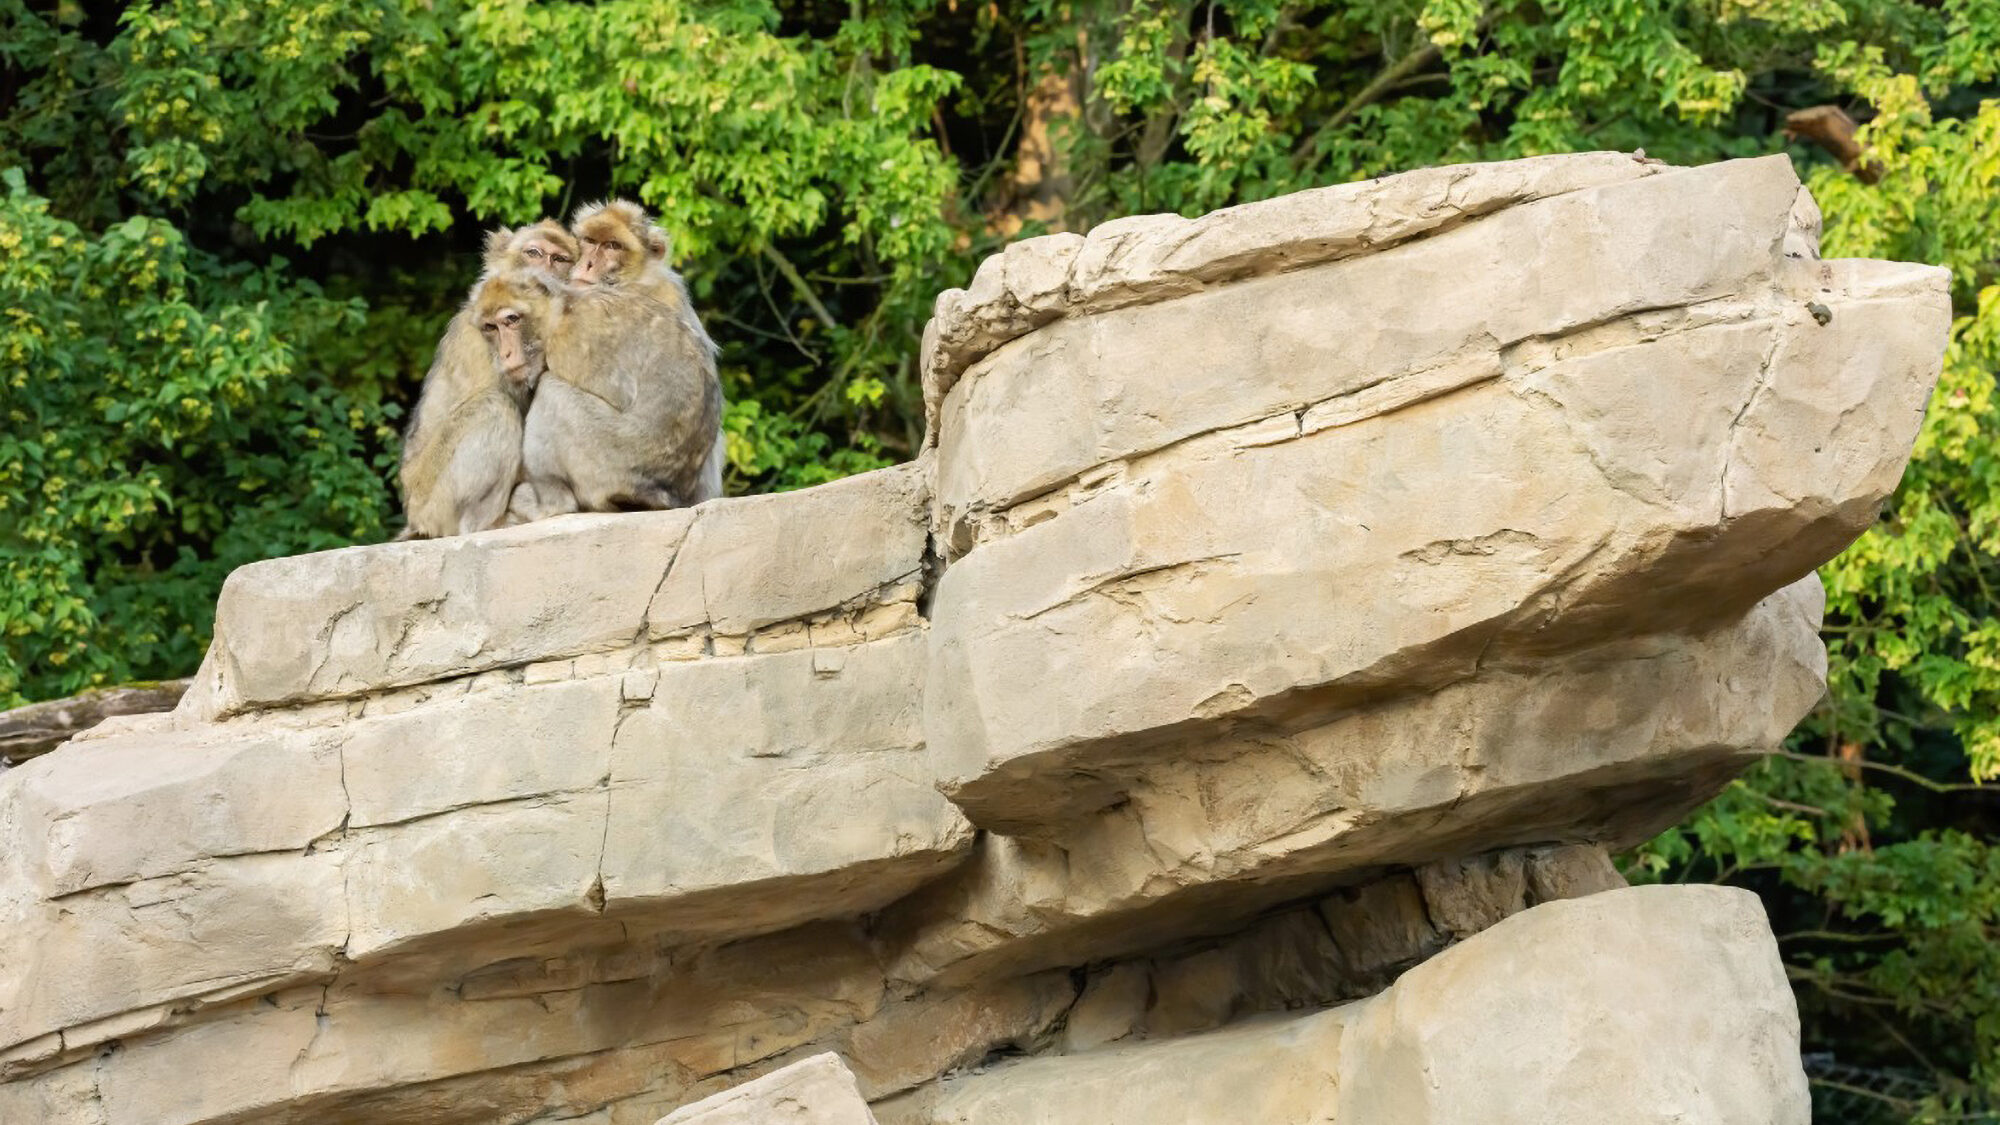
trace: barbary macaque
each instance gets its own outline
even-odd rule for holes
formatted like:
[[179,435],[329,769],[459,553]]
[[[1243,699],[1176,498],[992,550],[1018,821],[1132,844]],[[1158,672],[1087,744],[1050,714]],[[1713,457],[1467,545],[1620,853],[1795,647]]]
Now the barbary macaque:
[[524,427],[520,483],[507,519],[520,522],[568,512],[663,509],[691,505],[720,491],[703,491],[723,405],[711,346],[705,335],[689,331],[685,309],[660,302],[636,288],[568,285],[542,274],[523,272],[494,278],[483,284],[476,313],[498,367],[508,379],[535,387]]
[[516,230],[502,228],[488,235],[482,276],[442,336],[405,436],[400,471],[408,526],[399,538],[426,538],[470,533],[501,525],[520,474],[524,421],[533,382],[506,378],[498,368],[474,311],[486,284],[502,274],[524,271],[558,282],[568,277],[578,253],[575,241],[558,222],[547,220]]
[[720,425],[721,392],[715,364],[717,349],[695,313],[683,278],[670,266],[670,241],[639,205],[625,199],[584,205],[573,216],[571,229],[581,253],[571,280],[579,288],[602,288],[643,294],[671,310],[682,339],[669,341],[664,331],[659,338],[677,354],[694,357],[707,389],[701,399],[684,403],[686,411],[704,410],[711,393],[718,405],[713,426],[695,439],[703,443],[699,474],[692,480],[673,483],[680,505],[691,505],[721,495],[724,446]]

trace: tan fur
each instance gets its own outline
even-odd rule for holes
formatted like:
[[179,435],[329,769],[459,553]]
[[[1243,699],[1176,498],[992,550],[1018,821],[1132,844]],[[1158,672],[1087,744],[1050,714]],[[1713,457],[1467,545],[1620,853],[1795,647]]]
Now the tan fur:
[[[721,390],[715,364],[717,350],[695,312],[682,277],[670,266],[670,241],[639,205],[626,199],[586,204],[574,213],[571,228],[580,245],[580,256],[575,279],[582,294],[607,290],[648,299],[665,323],[649,326],[663,355],[675,357],[692,368],[660,384],[699,386],[699,392],[682,398],[670,428],[682,433],[687,414],[707,419],[705,428],[671,440],[692,442],[692,449],[648,452],[651,463],[678,462],[695,455],[700,468],[695,479],[676,481],[671,488],[677,504],[695,504],[722,494]],[[552,420],[540,429],[550,432],[572,429],[571,423]],[[537,429],[531,417],[528,441],[533,446]],[[605,319],[607,329],[613,327],[617,318]]]
[[[519,470],[521,439],[528,387],[510,385],[496,370],[472,311],[482,289],[476,286],[441,338],[405,436],[400,472],[407,518],[406,537],[437,537],[483,530],[501,524]],[[526,269],[560,278],[576,258],[576,244],[559,222],[544,220],[516,230],[503,228],[489,234],[484,251],[481,287],[499,274]],[[555,262],[549,251],[562,250],[571,262]],[[528,253],[532,248],[544,251],[539,260]]]
[[545,345],[546,368],[527,416],[522,447],[522,484],[516,489],[510,520],[530,520],[571,511],[610,511],[680,507],[706,499],[704,473],[723,402],[706,339],[689,335],[679,311],[633,289],[599,285],[551,288],[517,298]]

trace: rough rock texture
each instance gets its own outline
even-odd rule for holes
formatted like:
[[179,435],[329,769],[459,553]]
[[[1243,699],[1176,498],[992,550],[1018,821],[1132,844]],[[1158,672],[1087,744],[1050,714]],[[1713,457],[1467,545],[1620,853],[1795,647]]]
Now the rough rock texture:
[[1616,1122],[1626,1125],[1807,1125],[1811,1108],[1798,1054],[1797,1009],[1759,901],[1746,891],[1712,887],[1643,887],[1533,908],[1435,956],[1371,999],[1307,1016],[1259,1019],[1182,1039],[1023,1061],[972,1076],[950,1079],[882,1106],[882,1125],[1095,1125],[1105,1122],[1409,1125],[1533,1125]]
[[[676,1120],[782,1119],[941,1122],[1803,1121],[1795,1021],[1765,923],[1748,897],[1702,888],[1626,890],[1607,854],[1677,820],[1786,735],[1824,688],[1817,567],[1866,527],[1900,474],[1938,368],[1948,317],[1943,270],[1817,259],[1818,213],[1781,157],[1684,170],[1592,153],[1417,172],[1183,219],[1152,215],[1013,245],[940,301],[920,359],[933,428],[917,462],[804,491],[267,561],[230,577],[207,662],[176,712],[115,718],[0,778],[0,1122],[120,1125],[379,1122],[642,1125],[719,1094]],[[831,1052],[853,1077],[838,1095],[816,1093],[785,1068]]]
[[674,1112],[659,1120],[661,1125],[877,1125],[850,1072],[835,1053],[823,1053],[795,1063]]
[[[1070,818],[1078,800],[1114,801],[1129,757],[1250,724],[1288,734],[1375,698],[1437,689],[1488,667],[1537,667],[1561,653],[1637,633],[1688,633],[1733,620],[1776,587],[1798,579],[1865,529],[1897,480],[1929,392],[1948,312],[1936,270],[1879,263],[1818,263],[1783,256],[1799,185],[1783,156],[1661,174],[1545,199],[1367,256],[1054,325],[1004,346],[967,371],[944,399],[938,478],[941,533],[957,557],[940,581],[933,612],[929,730],[947,790],[979,826],[1020,833]],[[1821,326],[1808,304],[1833,310]]]

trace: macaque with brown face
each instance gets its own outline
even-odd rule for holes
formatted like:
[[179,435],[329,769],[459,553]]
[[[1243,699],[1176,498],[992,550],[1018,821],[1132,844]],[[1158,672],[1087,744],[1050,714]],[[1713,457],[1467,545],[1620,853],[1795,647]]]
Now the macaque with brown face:
[[507,519],[520,522],[576,511],[625,511],[682,507],[702,499],[701,482],[719,425],[722,401],[708,341],[688,332],[680,310],[628,287],[566,285],[545,275],[524,272],[496,277],[483,285],[476,312],[498,369],[511,381],[534,386],[522,440],[521,475]]
[[400,472],[408,523],[401,538],[424,538],[469,533],[501,525],[519,475],[524,418],[533,382],[503,378],[473,311],[487,283],[504,274],[523,271],[559,282],[568,276],[578,254],[575,242],[559,222],[545,220],[517,230],[500,229],[487,236],[482,277],[444,332],[405,436]]
[[[580,289],[606,289],[643,294],[671,310],[685,340],[674,343],[676,353],[691,356],[719,402],[721,394],[715,366],[716,347],[696,316],[683,279],[669,264],[670,242],[639,205],[626,199],[581,206],[572,218],[572,229],[581,252],[570,281]],[[676,484],[681,505],[691,505],[721,495],[724,448],[718,413],[713,431],[706,434],[701,470],[695,480]],[[683,404],[687,410],[705,409],[706,393],[702,401]]]

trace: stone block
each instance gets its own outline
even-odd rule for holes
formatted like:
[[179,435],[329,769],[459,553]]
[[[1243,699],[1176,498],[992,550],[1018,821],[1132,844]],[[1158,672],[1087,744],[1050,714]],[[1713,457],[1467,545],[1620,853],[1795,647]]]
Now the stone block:
[[341,855],[321,851],[311,855],[280,853],[216,859],[177,874],[105,887],[9,909],[3,920],[10,954],[0,962],[0,1051],[60,1029],[71,1044],[81,1046],[118,1036],[94,1033],[89,1025],[123,1018],[142,1028],[153,1020],[141,1014],[153,1008],[192,1010],[215,1000],[275,990],[331,976],[348,935]]
[[682,1108],[660,1119],[657,1125],[877,1125],[856,1085],[855,1080],[838,1055],[828,1052],[809,1057]]
[[691,509],[636,514],[574,515],[468,536],[351,548],[249,564],[231,573],[220,595],[211,650],[179,712],[202,721],[250,709],[350,696],[633,644],[644,636],[647,608],[696,513]]
[[346,955],[359,961],[414,946],[468,941],[461,929],[520,924],[554,915],[589,916],[598,913],[601,860],[605,843],[607,793],[602,790],[472,807],[408,823],[356,830],[349,836],[346,891],[351,929]]
[[919,579],[924,564],[929,508],[925,463],[913,463],[855,476],[803,491],[719,500],[705,505],[649,605],[650,633],[657,639],[708,626],[720,634],[743,635],[766,626],[869,600],[882,588]]
[[969,288],[940,293],[920,350],[930,444],[936,444],[938,408],[967,368],[1010,341],[1058,319],[1171,300],[1215,285],[1376,253],[1466,220],[1534,201],[1669,171],[1622,153],[1583,153],[1424,169],[1357,183],[1335,185],[1229,208],[1193,219],[1172,215],[1127,216],[1099,224],[1085,237],[1062,233],[1018,242],[983,262]]
[[1488,1125],[1617,1122],[1633,1125],[1806,1125],[1811,1116],[1806,1080],[1800,1067],[1797,1008],[1760,902],[1748,891],[1710,886],[1656,886],[1623,889],[1529,908],[1405,973],[1389,991],[1348,1009],[1338,1068],[1341,1122],[1423,1125],[1477,1121]]
[[1192,436],[1334,401],[1416,374],[1452,371],[1459,386],[1499,376],[1510,348],[1527,341],[1560,336],[1642,311],[1753,297],[1771,286],[1799,184],[1786,156],[1681,170],[1577,191],[1518,206],[1414,242],[1303,271],[1249,280],[1176,299],[1065,320],[1006,344],[967,371],[942,403],[938,496],[940,518],[956,551],[965,537],[957,527],[973,510],[1005,508],[1102,464],[1149,453]]
[[297,852],[340,827],[346,812],[337,733],[271,725],[233,724],[212,729],[144,731],[79,742],[9,773],[16,813],[0,820],[0,847],[27,862],[34,888],[48,898],[175,874],[206,865],[211,858],[274,852]]
[[[1741,621],[1695,637],[1660,635],[1633,638],[1513,670],[1500,665],[1447,688],[1353,709],[1328,723],[1293,734],[1245,732],[1188,744],[1182,754],[1100,762],[1099,775],[1064,775],[1053,785],[1013,778],[1021,803],[1060,827],[1030,836],[987,836],[968,867],[894,907],[885,917],[897,977],[914,981],[961,980],[1112,956],[1175,937],[1224,931],[1276,905],[1363,880],[1383,870],[1569,838],[1630,846],[1672,825],[1762,753],[1775,749],[1824,692],[1825,655],[1817,636],[1823,593],[1810,577],[1766,599]],[[1104,804],[1097,813],[1079,814],[1080,795]],[[1114,790],[1104,782],[1126,764],[1133,768]]]
[[[1521,666],[1612,639],[1657,631],[1695,632],[1728,622],[1766,594],[1809,573],[1866,528],[1900,471],[1937,371],[1948,309],[1940,272],[1888,266],[1829,274],[1816,302],[1835,311],[1821,327],[1799,293],[1744,310],[1589,329],[1578,338],[1511,349],[1489,379],[1396,411],[1274,441],[1265,432],[1208,434],[1132,464],[1025,527],[981,544],[949,565],[935,594],[927,726],[946,790],[979,826],[1021,834],[1119,797],[1118,773],[1147,748],[1186,745],[1249,723],[1286,735],[1372,699],[1437,689],[1489,666]],[[1855,431],[1806,445],[1800,434],[1832,422],[1805,404],[1827,383]],[[1869,335],[1868,362],[1845,366],[1835,357],[1860,348],[1831,334],[1848,330]],[[1784,458],[1758,434],[1787,433],[1816,454]],[[1766,267],[1790,204],[1774,188]],[[1057,365],[1035,364],[1035,378],[1054,379]],[[1660,176],[1608,192],[1672,182]]]
[[1805,1080],[1797,1062],[1799,1019],[1774,942],[1755,896],[1739,889],[1688,886],[1632,888],[1532,907],[1439,954],[1372,999],[1307,1015],[1252,1020],[1203,1034],[1014,1062],[979,1073],[947,1078],[932,1090],[883,1109],[891,1125],[1085,1125],[1129,1121],[1183,1125],[1254,1121],[1258,1125],[1593,1125],[1604,1122],[1662,1125],[1696,1121],[1732,1125],[1803,1125],[1811,1118]]
[[352,828],[391,824],[487,804],[543,798],[602,787],[608,774],[612,741],[627,682],[623,674],[444,699],[403,712],[348,721],[340,727],[340,761]]
[[925,644],[919,632],[833,651],[806,650],[663,665],[651,701],[622,720],[612,748],[609,827],[604,840],[603,890],[607,911],[690,932],[745,932],[877,908],[951,866],[970,848],[971,830],[957,810],[936,792],[921,724]]

